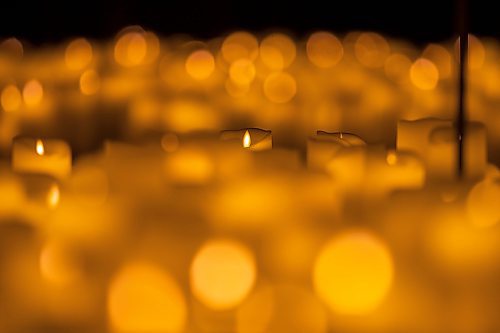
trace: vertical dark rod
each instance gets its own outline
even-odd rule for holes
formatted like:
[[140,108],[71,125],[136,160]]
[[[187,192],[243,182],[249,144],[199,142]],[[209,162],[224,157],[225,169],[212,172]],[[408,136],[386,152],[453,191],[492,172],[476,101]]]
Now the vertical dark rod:
[[466,119],[466,102],[468,62],[468,33],[467,10],[468,12],[467,0],[458,0],[458,16],[459,38],[459,76],[458,109],[457,122],[458,154],[458,174],[461,179],[465,172],[464,167],[465,167],[464,163],[465,159],[464,152],[465,127]]

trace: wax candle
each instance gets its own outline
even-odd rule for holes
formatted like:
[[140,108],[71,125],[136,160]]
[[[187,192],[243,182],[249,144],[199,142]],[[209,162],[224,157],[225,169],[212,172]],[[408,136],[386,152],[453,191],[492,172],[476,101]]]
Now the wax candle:
[[262,151],[272,149],[273,143],[272,135],[271,131],[268,131],[256,128],[247,128],[249,129],[235,130],[228,130],[221,132],[220,139],[225,141],[229,141],[240,142],[243,148],[253,151]]
[[67,143],[62,140],[50,139],[38,139],[19,137],[14,140],[12,151],[12,169],[16,172],[22,173],[43,174],[52,176],[56,178],[66,178],[71,172],[72,162],[71,149]]
[[316,135],[308,139],[307,144],[307,165],[309,169],[319,171],[324,170],[327,164],[336,154],[341,148],[346,147],[364,146],[365,142],[359,137],[353,134],[340,132],[330,133],[322,131],[317,131]]

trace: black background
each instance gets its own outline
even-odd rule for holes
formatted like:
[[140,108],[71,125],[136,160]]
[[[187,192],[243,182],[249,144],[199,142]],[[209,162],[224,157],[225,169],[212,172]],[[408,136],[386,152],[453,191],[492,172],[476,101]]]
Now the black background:
[[[61,3],[41,1],[31,3],[19,0],[0,0],[0,37],[14,36],[38,44],[58,42],[72,36],[84,36],[92,38],[111,38],[122,28],[128,25],[137,24],[164,35],[175,33],[187,33],[197,38],[205,38],[214,37],[238,29],[245,29],[256,32],[277,29],[284,30],[299,37],[318,29],[325,29],[340,33],[352,30],[371,30],[381,32],[390,36],[408,39],[418,44],[452,38],[457,30],[457,0],[386,1],[324,0],[289,1],[279,0],[241,0],[237,1],[221,0],[204,0],[112,1],[68,1]],[[500,37],[500,12],[496,10],[495,0],[470,1],[468,13],[470,31],[476,34]]]

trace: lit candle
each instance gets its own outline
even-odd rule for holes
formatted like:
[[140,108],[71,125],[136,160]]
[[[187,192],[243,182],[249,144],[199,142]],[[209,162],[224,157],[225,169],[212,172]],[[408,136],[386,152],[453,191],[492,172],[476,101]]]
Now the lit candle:
[[267,150],[272,149],[273,143],[272,135],[271,131],[268,131],[256,128],[247,128],[249,129],[235,130],[228,130],[221,132],[220,139],[224,141],[232,141],[239,142],[243,148],[253,151],[263,151]]
[[15,138],[12,150],[12,169],[16,172],[23,173],[40,174],[49,175],[58,178],[65,178],[70,174],[72,165],[71,149],[67,143],[61,140],[51,139],[44,140],[40,139],[24,138]]
[[353,134],[340,132],[330,133],[322,131],[317,131],[316,136],[309,138],[307,144],[307,165],[309,169],[319,171],[324,170],[329,161],[336,155],[341,148],[361,146],[365,146],[366,144],[361,138]]

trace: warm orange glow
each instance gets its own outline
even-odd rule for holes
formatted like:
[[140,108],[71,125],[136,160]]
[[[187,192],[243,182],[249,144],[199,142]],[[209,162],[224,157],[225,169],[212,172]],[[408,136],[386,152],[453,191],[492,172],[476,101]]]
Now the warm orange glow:
[[209,51],[203,50],[197,50],[190,54],[186,61],[185,66],[187,73],[193,78],[197,80],[203,80],[208,78],[214,72],[215,66],[215,61],[213,55]]
[[258,42],[256,38],[251,34],[247,32],[235,32],[228,36],[224,41],[221,50],[224,59],[229,63],[231,63],[240,59],[245,58],[253,61],[257,58],[258,54]]
[[453,65],[452,58],[448,50],[444,47],[440,45],[436,44],[429,44],[422,53],[422,57],[428,59],[433,62],[436,66],[439,72],[439,76],[442,78],[449,78],[452,72],[452,67]]
[[163,136],[161,140],[161,145],[164,151],[171,153],[177,150],[179,146],[179,140],[177,136],[173,133],[168,133],[164,135]]
[[186,322],[187,312],[185,300],[181,290],[177,283],[167,272],[156,266],[141,262],[129,263],[119,271],[112,280],[108,290],[107,310],[109,320],[114,332],[147,332],[170,333],[182,332]]
[[23,57],[24,53],[24,49],[22,43],[16,38],[11,37],[5,40],[1,43],[0,44],[0,51],[2,51],[10,55],[15,58],[20,59]]
[[342,234],[329,241],[319,254],[314,264],[313,277],[314,287],[318,295],[333,311],[343,314],[354,314],[359,315],[371,312],[381,303],[391,287],[394,271],[393,264],[390,252],[381,241],[368,232],[364,231],[350,231]]
[[263,63],[269,68],[273,70],[281,70],[290,66],[295,59],[296,55],[296,47],[294,41],[289,37],[283,34],[278,33],[274,33],[263,39],[260,46],[260,56]]
[[335,66],[343,58],[343,46],[336,36],[328,32],[316,32],[311,35],[307,41],[306,48],[308,59],[315,65],[320,68],[329,68]]
[[387,153],[386,160],[389,165],[394,165],[396,164],[398,160],[397,155],[395,151],[390,151]]
[[251,139],[250,134],[248,130],[246,130],[244,135],[243,138],[243,147],[245,148],[249,148],[251,145]]
[[230,240],[212,240],[203,245],[196,254],[191,265],[190,272],[190,283],[192,291],[196,298],[209,308],[216,310],[222,310],[232,308],[240,303],[250,292],[255,282],[256,276],[256,267],[253,255],[244,245],[238,242]]
[[486,179],[477,183],[470,191],[467,197],[466,208],[467,216],[474,226],[482,228],[494,226],[500,222],[500,211],[498,205],[500,202],[500,178],[494,178],[492,179]]
[[359,62],[364,65],[371,68],[376,68],[384,66],[385,60],[389,56],[390,52],[390,47],[386,40],[381,35],[374,33],[362,33],[357,39],[354,47],[355,49],[355,54]]
[[418,88],[422,90],[431,90],[435,88],[438,82],[439,76],[438,70],[434,64],[429,60],[424,58],[418,58],[412,65],[410,69],[410,78],[412,83]]
[[14,111],[18,110],[21,105],[22,100],[20,91],[19,90],[15,85],[10,84],[5,87],[2,92],[1,97],[1,104],[3,109],[8,112]]
[[44,155],[45,151],[44,146],[42,140],[38,139],[37,141],[36,139],[35,149],[36,153],[41,156]]
[[478,69],[482,67],[485,61],[486,56],[486,52],[483,44],[480,39],[471,34],[469,34],[469,63],[470,69]]
[[86,70],[80,77],[79,84],[81,93],[85,95],[92,95],[96,94],[99,90],[100,86],[100,79],[98,73],[94,70]]
[[206,152],[200,149],[190,148],[186,148],[177,150],[164,161],[164,168],[165,172],[171,179],[175,183],[190,185],[199,185],[208,183],[212,178],[214,176],[215,170],[214,162]]
[[40,82],[36,80],[29,80],[25,85],[23,89],[23,98],[26,105],[31,106],[35,106],[39,104],[42,100],[43,96],[43,88]]
[[394,53],[385,60],[384,70],[387,77],[396,82],[401,84],[406,82],[409,80],[409,76],[410,68],[412,64],[410,60],[407,56],[398,53]]
[[232,81],[233,81],[239,85],[247,85],[251,83],[254,79],[256,74],[256,70],[254,64],[248,59],[241,59],[237,60],[231,64],[229,71],[229,75]]
[[68,249],[58,242],[50,242],[44,246],[40,254],[39,263],[41,275],[46,280],[54,285],[63,286],[67,285],[77,280],[81,274],[77,268],[75,260],[68,252]]
[[93,53],[91,44],[84,38],[78,38],[71,42],[67,47],[65,53],[65,59],[66,65],[69,69],[74,70],[80,70],[84,68],[92,61]]
[[128,67],[136,66],[141,64],[145,58],[147,53],[147,43],[143,33],[137,32],[130,32],[121,36],[116,43],[114,51],[115,59],[119,64],[123,66]]
[[264,93],[267,98],[271,101],[277,103],[285,103],[290,101],[295,95],[297,91],[297,87],[295,79],[289,74],[284,72],[277,72],[268,76],[264,82]]
[[56,208],[59,203],[60,197],[60,191],[58,186],[56,185],[58,184],[53,184],[50,188],[47,195],[47,203],[48,207],[52,209]]

